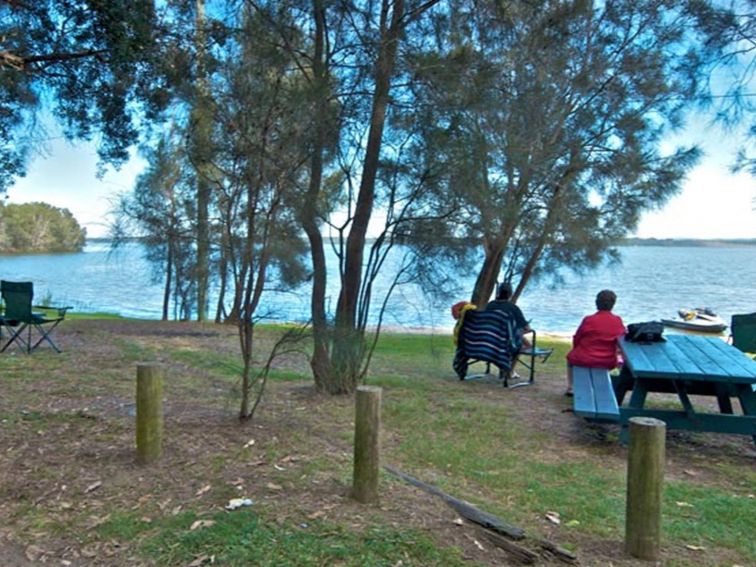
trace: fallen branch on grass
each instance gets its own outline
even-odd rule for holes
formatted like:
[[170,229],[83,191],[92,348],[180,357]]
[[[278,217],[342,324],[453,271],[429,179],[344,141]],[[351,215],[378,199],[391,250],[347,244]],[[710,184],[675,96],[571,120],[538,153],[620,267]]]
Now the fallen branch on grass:
[[[408,483],[442,499],[464,518],[486,529],[486,531],[481,530],[492,543],[508,552],[521,562],[528,564],[536,561],[538,555],[529,549],[508,540],[504,536],[516,540],[521,540],[527,537],[523,529],[508,523],[495,516],[481,510],[468,502],[454,497],[438,488],[385,464],[384,469],[391,474],[403,480]],[[547,554],[567,563],[574,563],[578,560],[574,554],[552,542],[541,538],[529,538],[545,550]]]
[[505,537],[499,534],[479,526],[476,531],[486,538],[489,542],[503,550],[520,563],[525,564],[534,564],[540,556],[538,554],[527,548],[511,541]]

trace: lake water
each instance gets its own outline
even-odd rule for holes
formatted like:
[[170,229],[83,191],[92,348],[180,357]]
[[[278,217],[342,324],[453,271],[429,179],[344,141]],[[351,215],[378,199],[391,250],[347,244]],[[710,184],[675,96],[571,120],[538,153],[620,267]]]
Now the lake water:
[[[615,310],[627,323],[675,316],[678,308],[708,306],[729,322],[732,313],[748,313],[756,311],[756,247],[711,248],[705,247],[621,247],[621,264],[603,267],[583,277],[567,274],[564,284],[554,288],[546,282],[529,287],[519,302],[531,325],[540,331],[571,333],[584,315],[595,311],[594,298],[599,289],[614,289],[619,298]],[[105,242],[91,242],[82,253],[46,255],[0,256],[0,278],[15,281],[34,281],[37,300],[48,298],[55,304],[73,305],[77,311],[99,311],[146,319],[159,319],[161,313],[162,283],[150,281],[150,265],[144,261],[142,245],[133,242],[113,253]],[[420,328],[451,329],[454,323],[449,314],[450,301],[434,301],[413,286],[405,286],[396,290],[383,322],[387,327],[410,329]],[[304,287],[289,293],[267,292],[262,309],[275,321],[300,321],[309,319],[309,288]],[[474,281],[473,277],[460,277],[460,299],[466,299]],[[330,274],[329,300],[334,306],[337,298],[337,276]]]

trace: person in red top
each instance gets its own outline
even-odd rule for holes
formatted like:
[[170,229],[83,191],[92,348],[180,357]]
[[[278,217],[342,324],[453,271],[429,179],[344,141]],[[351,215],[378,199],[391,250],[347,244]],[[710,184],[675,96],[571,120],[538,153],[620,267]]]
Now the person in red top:
[[625,334],[625,328],[621,317],[614,315],[611,311],[616,301],[616,294],[610,290],[602,290],[597,294],[596,301],[597,313],[584,317],[573,338],[573,348],[567,355],[567,396],[572,396],[573,379],[572,366],[612,369],[622,363],[618,355],[618,339]]

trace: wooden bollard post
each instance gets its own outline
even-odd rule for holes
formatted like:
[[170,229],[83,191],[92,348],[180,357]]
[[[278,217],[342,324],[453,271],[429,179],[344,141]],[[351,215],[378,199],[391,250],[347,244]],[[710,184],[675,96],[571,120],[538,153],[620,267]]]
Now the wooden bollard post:
[[149,464],[159,459],[162,455],[163,415],[162,399],[163,393],[163,368],[155,364],[138,364],[137,369],[136,402],[136,437],[137,461],[142,464]]
[[353,492],[353,498],[362,503],[374,503],[378,501],[378,487],[380,460],[380,443],[379,438],[381,423],[381,401],[382,391],[381,387],[361,386],[357,388],[356,399]]
[[666,425],[663,421],[652,418],[634,417],[629,420],[630,441],[628,459],[627,482],[626,529],[625,545],[627,553],[635,557],[646,560],[656,560],[659,554],[661,531],[661,513],[665,460],[665,441]]

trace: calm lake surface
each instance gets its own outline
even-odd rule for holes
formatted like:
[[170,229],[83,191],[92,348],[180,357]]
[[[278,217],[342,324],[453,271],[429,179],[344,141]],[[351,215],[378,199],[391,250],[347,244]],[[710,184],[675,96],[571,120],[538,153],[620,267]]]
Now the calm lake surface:
[[[756,247],[711,248],[705,247],[638,247],[620,247],[622,263],[603,267],[583,277],[567,274],[565,283],[556,287],[544,281],[528,288],[518,303],[533,327],[541,331],[571,333],[585,314],[595,312],[594,297],[599,290],[609,288],[617,291],[618,300],[615,310],[627,323],[675,316],[678,308],[705,306],[712,308],[728,323],[733,313],[748,313],[756,311]],[[151,267],[144,261],[141,243],[132,243],[112,253],[107,242],[90,242],[82,253],[45,255],[0,256],[0,278],[15,281],[34,281],[36,300],[48,298],[53,304],[74,306],[77,311],[99,311],[146,319],[160,319],[163,283],[151,280]],[[443,332],[454,325],[449,313],[450,301],[435,301],[409,284],[396,290],[383,323],[386,327],[408,329],[433,328]],[[268,292],[259,313],[277,321],[300,321],[309,319],[309,287],[304,287],[289,293]],[[457,300],[466,299],[475,278],[460,276],[460,294]],[[329,275],[329,301],[335,306],[338,292],[336,275]]]

